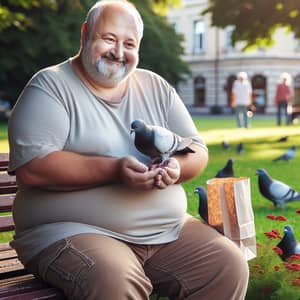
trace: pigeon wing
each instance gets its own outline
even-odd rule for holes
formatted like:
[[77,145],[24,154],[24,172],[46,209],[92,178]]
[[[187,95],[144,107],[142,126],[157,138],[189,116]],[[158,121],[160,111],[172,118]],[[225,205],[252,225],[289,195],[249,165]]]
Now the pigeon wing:
[[269,187],[270,194],[275,198],[278,199],[283,199],[290,193],[291,189],[291,187],[284,183],[276,180],[275,179]]
[[165,128],[157,126],[152,126],[152,127],[154,134],[154,145],[157,150],[162,154],[169,153],[171,153],[173,149],[176,149],[177,145],[177,141],[175,136],[172,132]]

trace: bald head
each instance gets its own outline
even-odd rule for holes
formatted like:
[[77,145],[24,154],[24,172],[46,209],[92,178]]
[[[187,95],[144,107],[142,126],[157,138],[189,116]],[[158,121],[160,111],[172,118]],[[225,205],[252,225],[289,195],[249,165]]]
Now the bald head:
[[133,17],[139,40],[143,35],[143,30],[144,28],[143,21],[139,13],[133,4],[125,0],[103,0],[97,2],[89,11],[87,15],[86,22],[87,24],[86,39],[89,39],[94,29],[96,22],[104,15],[109,15],[115,12],[122,12],[127,14]]

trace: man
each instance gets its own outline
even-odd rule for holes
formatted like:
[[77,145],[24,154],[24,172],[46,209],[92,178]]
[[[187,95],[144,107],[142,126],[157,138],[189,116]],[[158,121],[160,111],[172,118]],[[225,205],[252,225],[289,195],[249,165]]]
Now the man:
[[[186,214],[186,196],[180,183],[195,177],[205,168],[208,158],[207,149],[186,109],[173,88],[159,76],[149,71],[138,69],[138,53],[143,31],[142,19],[133,5],[125,1],[99,1],[92,7],[82,28],[81,39],[82,44],[78,55],[61,64],[40,71],[30,80],[20,97],[9,122],[10,160],[9,172],[15,172],[20,186],[14,205],[14,218],[16,225],[16,234],[12,245],[17,250],[19,257],[29,270],[47,282],[61,289],[68,299],[148,299],[153,290],[161,295],[166,295],[173,299],[244,299],[248,278],[248,267],[238,248],[230,241],[206,225]],[[164,126],[180,135],[192,137],[194,153],[175,155],[166,166],[151,165],[149,158],[142,154],[135,148],[130,130],[130,123],[139,117],[147,123]]]
[[248,107],[251,105],[252,101],[252,88],[250,83],[248,79],[247,73],[243,72],[239,72],[236,79],[233,84],[232,91],[231,107],[235,109],[236,120],[237,122],[237,126],[241,128],[241,127],[248,128],[249,126]]
[[290,104],[292,99],[292,95],[290,87],[290,77],[288,73],[282,73],[280,77],[280,82],[277,84],[276,89],[275,100],[275,104],[277,108],[277,112],[276,117],[277,121],[277,125],[280,126],[282,122],[282,116],[286,117],[285,118],[285,125],[289,125],[291,122],[290,114],[288,110],[289,103]]

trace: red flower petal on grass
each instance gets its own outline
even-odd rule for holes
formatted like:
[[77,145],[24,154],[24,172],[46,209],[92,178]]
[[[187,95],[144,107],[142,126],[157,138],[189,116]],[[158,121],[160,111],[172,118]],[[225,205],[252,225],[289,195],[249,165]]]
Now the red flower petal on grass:
[[253,268],[256,268],[260,269],[261,267],[261,265],[257,264],[253,265]]
[[271,249],[274,250],[280,257],[283,253],[283,252],[281,248],[276,246]]
[[300,209],[298,209],[297,208],[296,213],[300,214]]
[[258,272],[259,273],[263,274],[265,272],[263,271],[265,270],[262,269],[258,270]]
[[275,271],[279,271],[280,270],[280,266],[276,265],[275,264],[274,269]]
[[300,279],[296,278],[298,279],[293,280],[292,283],[293,286],[297,286],[300,285]]
[[276,220],[276,216],[271,214],[269,214],[266,216],[268,219],[275,220]]
[[290,256],[289,259],[296,260],[300,259],[300,254],[294,254]]
[[270,239],[276,239],[276,238],[280,239],[282,238],[280,234],[278,229],[273,229],[272,231],[266,232],[263,234],[265,235]]
[[276,217],[276,220],[281,221],[287,221],[287,218],[285,216],[281,215],[280,215]]
[[268,214],[266,217],[269,219],[274,220],[283,221],[287,221],[287,218],[286,217],[282,215],[276,216],[272,214]]
[[295,271],[300,271],[300,264],[297,264],[293,263],[291,264],[287,264],[285,265],[286,269],[292,270]]

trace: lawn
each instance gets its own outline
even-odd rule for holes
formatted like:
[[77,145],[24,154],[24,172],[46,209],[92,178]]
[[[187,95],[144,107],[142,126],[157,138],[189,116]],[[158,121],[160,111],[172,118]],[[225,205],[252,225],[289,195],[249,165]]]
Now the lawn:
[[[211,116],[194,117],[194,121],[200,133],[207,143],[210,156],[209,163],[205,171],[198,177],[184,184],[188,197],[188,209],[190,213],[198,217],[197,209],[198,205],[198,199],[194,192],[195,186],[205,186],[207,179],[213,178],[219,169],[223,167],[229,158],[234,158],[234,169],[236,177],[244,176],[250,177],[252,202],[255,218],[258,246],[258,257],[249,262],[251,277],[247,300],[258,299],[300,300],[300,278],[299,270],[286,270],[278,256],[272,249],[280,240],[270,240],[263,234],[276,228],[283,235],[283,226],[290,223],[293,227],[298,241],[300,241],[300,214],[295,212],[300,209],[300,202],[287,203],[285,209],[274,208],[271,202],[264,198],[258,190],[256,171],[259,167],[266,169],[271,176],[286,183],[300,191],[300,157],[299,153],[291,162],[281,161],[273,162],[272,159],[282,154],[292,145],[300,146],[300,124],[279,127],[275,126],[275,118],[269,117],[255,116],[252,121],[252,127],[248,129],[240,129],[235,127],[235,121],[233,117]],[[6,128],[6,124],[0,124],[0,152],[8,151]],[[287,221],[275,221],[265,217],[270,214],[277,216],[281,215],[285,217]],[[238,156],[235,146],[242,141],[244,145],[244,152]],[[226,151],[221,145],[224,139],[232,145]],[[279,143],[278,139],[283,136],[288,136],[287,142]],[[274,266],[280,267],[280,271],[275,271]],[[300,266],[299,260],[294,263]]]

